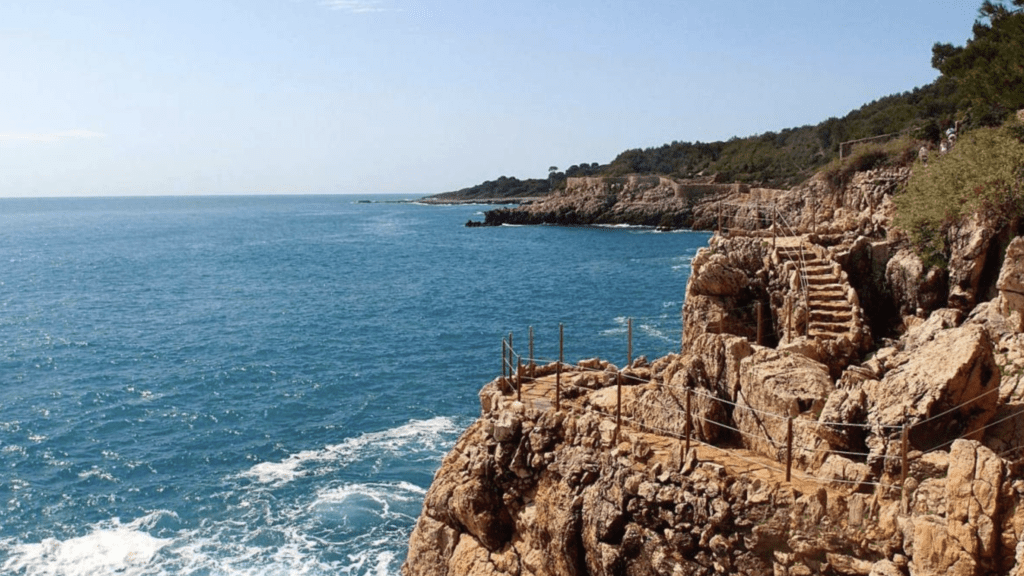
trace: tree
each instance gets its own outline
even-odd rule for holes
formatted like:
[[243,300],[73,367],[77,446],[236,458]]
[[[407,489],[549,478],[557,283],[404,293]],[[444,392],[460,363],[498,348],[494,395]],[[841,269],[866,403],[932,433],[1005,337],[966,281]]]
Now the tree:
[[987,125],[999,124],[1008,113],[1024,107],[1024,0],[1011,0],[1010,4],[985,0],[979,9],[979,18],[973,26],[973,38],[963,47],[945,43],[935,43],[932,52],[932,66],[956,81],[959,97],[977,123]]
[[549,187],[549,191],[554,190],[555,186],[554,183],[558,170],[558,166],[550,166],[548,169],[549,175],[548,179]]

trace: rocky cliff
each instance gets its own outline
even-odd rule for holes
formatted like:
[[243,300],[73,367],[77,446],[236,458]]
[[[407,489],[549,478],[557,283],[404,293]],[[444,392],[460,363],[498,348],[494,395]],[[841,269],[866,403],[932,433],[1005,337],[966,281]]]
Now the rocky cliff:
[[[909,173],[904,169],[862,173],[838,191],[818,179],[791,191],[704,189],[685,212],[695,225],[723,230],[694,259],[683,314],[682,353],[620,368],[594,358],[571,366],[542,366],[530,379],[498,378],[481,390],[481,418],[465,432],[439,469],[410,542],[403,574],[555,575],[762,574],[925,575],[1024,574],[1024,475],[1024,239],[1017,221],[997,228],[977,218],[949,229],[952,257],[942,266],[926,266],[891,227],[892,194]],[[693,196],[662,181],[625,184],[655,203]]]
[[625,177],[588,177],[568,178],[564,189],[546,197],[517,207],[492,210],[485,213],[485,221],[479,225],[524,224],[552,224],[576,226],[610,224],[623,224],[677,228],[694,227],[696,206],[710,199],[748,190],[747,186],[739,184],[717,184],[710,180],[680,180],[656,176],[633,175]]

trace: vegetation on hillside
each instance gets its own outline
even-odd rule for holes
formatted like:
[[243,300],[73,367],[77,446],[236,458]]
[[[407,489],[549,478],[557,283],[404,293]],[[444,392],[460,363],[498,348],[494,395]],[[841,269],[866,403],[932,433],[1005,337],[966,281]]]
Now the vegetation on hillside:
[[454,201],[481,200],[489,200],[505,198],[540,197],[549,194],[550,186],[548,179],[531,179],[521,180],[514,177],[502,176],[492,181],[486,181],[480,184],[453,192],[436,195],[434,199],[443,200],[450,198]]
[[921,141],[909,135],[905,135],[883,142],[869,142],[853,148],[852,154],[842,159],[836,158],[820,170],[825,180],[835,189],[840,189],[848,183],[857,172],[862,172],[880,168],[903,167],[911,165],[918,157]]
[[955,86],[941,77],[929,85],[874,101],[840,118],[830,118],[814,126],[805,126],[743,138],[733,138],[726,142],[704,143],[675,142],[655,148],[627,150],[610,163],[606,173],[612,175],[631,173],[656,173],[685,178],[705,174],[717,174],[720,180],[744,182],[774,187],[792,186],[801,182],[838,157],[841,143],[875,136],[905,132],[919,138],[938,141],[943,127],[953,123],[955,112]]
[[1001,128],[986,127],[967,132],[950,152],[933,160],[928,165],[916,164],[905,190],[894,198],[897,209],[895,225],[909,234],[911,240],[930,265],[941,265],[949,251],[947,229],[974,213],[982,213],[984,220],[999,228],[1024,214],[1024,128],[1019,121],[1011,121]]
[[978,11],[982,19],[975,23],[972,38],[963,48],[937,42],[933,49],[933,63],[956,87],[955,96],[970,129],[959,136],[958,141],[948,153],[934,156],[930,164],[917,163],[905,190],[894,198],[897,208],[895,225],[906,232],[928,264],[942,265],[950,251],[948,230],[973,214],[981,214],[985,222],[999,228],[1024,216],[1024,124],[1017,118],[1006,119],[1009,113],[1024,107],[1024,0],[1012,0],[1013,8],[986,0]]

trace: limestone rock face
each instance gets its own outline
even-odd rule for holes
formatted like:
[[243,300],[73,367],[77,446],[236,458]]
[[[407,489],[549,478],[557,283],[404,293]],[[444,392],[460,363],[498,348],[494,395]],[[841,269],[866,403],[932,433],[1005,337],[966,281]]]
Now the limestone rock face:
[[[685,299],[682,352],[626,367],[622,399],[623,428],[615,422],[617,367],[594,357],[563,375],[563,412],[554,411],[548,398],[514,400],[513,390],[498,379],[480,391],[481,418],[466,430],[436,474],[410,542],[403,574],[543,576],[552,575],[843,575],[894,576],[1024,574],[1024,354],[1024,238],[1011,239],[1018,222],[998,230],[979,218],[949,229],[950,258],[947,267],[925,265],[891,224],[893,191],[910,173],[902,168],[858,174],[839,190],[820,177],[790,191],[688,185],[667,178],[579,179],[556,198],[510,212],[517,223],[651,223],[656,212],[667,228],[689,221],[708,230],[721,220],[730,237],[716,236],[694,257]],[[793,433],[793,479],[784,478],[789,424]],[[693,449],[682,449],[689,420]],[[757,333],[757,304],[763,313],[763,335]],[[772,232],[771,206],[782,216]],[[903,430],[908,430],[906,461],[901,448]],[[789,238],[772,247],[773,232]]]
[[999,371],[994,361],[991,342],[985,330],[978,326],[969,325],[939,331],[928,341],[907,354],[905,362],[886,373],[883,379],[868,381],[863,387],[868,403],[867,421],[874,429],[867,442],[874,458],[881,458],[895,450],[899,427],[905,422],[912,425],[909,440],[915,448],[927,450],[983,427],[994,414],[998,401]]
[[778,416],[767,416],[766,413],[789,416],[798,420],[793,427],[794,445],[802,449],[796,451],[794,461],[807,463],[813,455],[813,449],[821,442],[815,432],[816,426],[807,424],[817,419],[833,389],[833,385],[826,366],[800,355],[781,353],[775,350],[761,349],[741,361],[739,398],[732,415],[737,428],[743,432],[742,442],[748,448],[784,462],[789,422]]
[[886,266],[886,279],[897,302],[902,315],[914,315],[919,308],[926,312],[935,309],[945,303],[947,290],[945,273],[937,267],[926,268],[919,257],[909,247],[897,251]]
[[911,573],[921,575],[956,574],[962,576],[977,576],[994,573],[1004,564],[997,556],[999,549],[999,487],[1002,482],[1002,464],[996,455],[976,442],[965,440],[957,440],[951,445],[949,468],[943,494],[947,509],[932,512],[945,512],[945,519],[935,513],[901,520],[906,549],[911,553]]
[[1018,332],[1024,331],[1024,237],[1017,237],[1009,244],[996,286],[999,292],[999,312],[1009,319],[1012,327]]
[[701,250],[693,260],[692,264],[694,272],[690,290],[692,294],[711,296],[738,296],[748,284],[746,272],[736,266],[730,264],[730,259],[726,255],[713,253]]
[[722,428],[716,423],[728,423],[728,416],[724,404],[719,401],[713,389],[702,358],[688,355],[679,370],[675,371],[670,381],[665,385],[647,387],[636,402],[635,414],[639,419],[662,432],[683,436],[687,429],[687,405],[690,411],[690,429],[697,438],[707,442],[714,442],[719,438]]
[[[489,395],[489,411],[464,433],[438,470],[411,538],[403,575],[544,576],[700,574],[735,574],[748,575],[832,573],[827,565],[865,572],[896,550],[900,533],[895,522],[872,520],[889,514],[862,494],[831,493],[822,488],[803,494],[775,480],[733,473],[725,464],[690,455],[680,459],[678,442],[658,455],[652,454],[647,433],[624,432],[617,447],[602,441],[603,419],[593,413],[538,411],[499,393]],[[497,421],[506,420],[505,412],[515,413],[517,434],[494,436]],[[725,460],[744,470],[747,460]],[[484,388],[498,392],[497,381]]]
[[711,182],[687,181],[664,177],[644,175],[631,175],[623,177],[591,177],[569,178],[565,189],[535,202],[514,208],[505,208],[488,211],[485,215],[485,225],[512,224],[554,224],[576,226],[604,224],[628,224],[674,228],[693,227],[709,229],[714,225],[715,218],[706,211],[702,219],[695,214],[696,208],[710,199],[747,189],[744,185],[718,184]]
[[686,302],[683,312],[684,329],[683,333],[684,347],[704,333],[726,334],[740,336],[756,342],[757,334],[757,316],[755,304],[760,301],[767,301],[767,272],[763,267],[770,249],[762,239],[741,237],[726,239],[714,237],[708,248],[699,250],[692,262],[692,272],[686,288]]
[[833,448],[849,451],[858,447],[859,443],[863,441],[863,430],[859,427],[844,425],[863,422],[867,414],[867,395],[859,385],[851,389],[838,388],[832,391],[826,400],[819,419],[821,423],[816,429],[816,433]]
[[978,302],[981,277],[987,263],[989,247],[998,232],[998,228],[975,214],[960,226],[953,227],[949,232],[950,256],[948,265],[949,271],[949,306],[965,311],[970,310]]

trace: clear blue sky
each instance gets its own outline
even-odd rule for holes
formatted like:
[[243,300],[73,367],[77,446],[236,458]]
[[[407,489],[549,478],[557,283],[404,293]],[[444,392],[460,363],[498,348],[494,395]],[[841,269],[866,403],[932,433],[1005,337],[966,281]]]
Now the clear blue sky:
[[398,193],[413,196],[461,188],[500,176],[545,177],[549,166],[611,161],[622,150],[679,141],[714,141],[819,122],[881,97],[928,83],[937,76],[929,64],[933,42],[965,43],[981,0],[724,1],[557,1],[454,2],[449,0],[96,0],[1,0],[0,13],[0,196],[286,193]]

